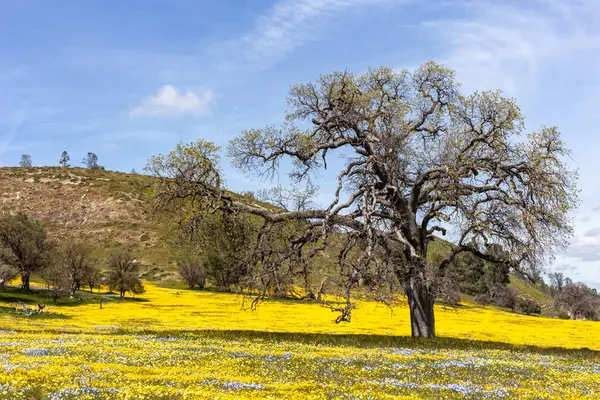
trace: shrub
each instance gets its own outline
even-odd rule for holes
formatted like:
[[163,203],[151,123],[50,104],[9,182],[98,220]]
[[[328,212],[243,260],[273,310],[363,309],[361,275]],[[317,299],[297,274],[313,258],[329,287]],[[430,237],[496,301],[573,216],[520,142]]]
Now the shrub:
[[498,288],[495,294],[494,303],[498,306],[508,308],[514,312],[517,306],[518,298],[518,292],[515,288],[503,286]]
[[447,277],[446,277],[440,282],[439,294],[442,302],[448,305],[454,306],[459,304],[461,300],[460,292],[460,288],[458,284],[453,280]]
[[177,261],[178,271],[181,277],[192,290],[196,286],[204,289],[206,281],[206,272],[202,261],[199,257],[190,255],[180,257]]
[[0,263],[12,266],[17,269],[21,277],[22,284],[24,289],[30,290],[30,275],[37,272],[47,267],[52,263],[52,252],[54,245],[49,239],[45,229],[40,222],[29,218],[26,214],[20,213],[13,216],[10,215],[0,218]]
[[483,294],[479,294],[474,297],[474,301],[478,304],[483,305],[483,306],[488,305],[491,303],[491,299],[489,295],[490,294],[485,293]]
[[68,269],[64,267],[61,263],[55,262],[44,268],[41,272],[42,277],[48,286],[52,299],[56,302],[58,298],[67,296],[71,293],[72,281]]
[[140,266],[129,251],[117,251],[111,255],[109,260],[107,277],[106,282],[109,287],[119,292],[121,298],[123,298],[128,291],[134,294],[142,294],[145,290],[140,279]]
[[528,315],[535,314],[539,315],[542,311],[542,306],[533,299],[529,297],[523,296],[519,296],[517,299],[517,303],[516,305],[518,310],[523,313]]

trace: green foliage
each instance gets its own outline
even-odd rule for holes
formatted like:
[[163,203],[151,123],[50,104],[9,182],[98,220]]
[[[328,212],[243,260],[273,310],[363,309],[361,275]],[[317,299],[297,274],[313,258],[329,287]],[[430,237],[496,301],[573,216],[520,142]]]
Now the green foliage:
[[254,239],[250,222],[246,215],[221,214],[206,218],[201,222],[200,235],[196,237],[200,244],[202,251],[202,262],[206,270],[208,279],[214,286],[228,291],[232,286],[240,284],[244,278],[248,276],[249,270],[245,259],[252,248]]
[[527,296],[518,296],[516,304],[516,308],[521,312],[528,315],[535,314],[539,315],[542,311],[541,305],[532,298]]
[[165,155],[161,154],[152,157],[148,162],[144,170],[157,177],[196,182],[216,186],[220,186],[220,181],[218,177],[218,165],[220,160],[219,151],[219,147],[210,142],[200,139],[189,144],[179,143],[174,150]]
[[9,265],[5,264],[2,264],[0,260],[0,288],[4,288],[5,284],[16,277],[18,275],[18,271],[13,267]]
[[126,250],[120,250],[110,255],[106,279],[106,283],[111,289],[119,292],[121,298],[123,298],[126,292],[131,292],[134,294],[142,294],[145,290],[140,279],[140,266],[135,259],[130,251]]
[[0,219],[0,262],[13,267],[20,273],[23,287],[28,290],[30,286],[29,281],[31,274],[39,271],[45,267],[49,266],[52,261],[52,255],[53,245],[47,235],[46,231],[40,222],[30,219],[25,213],[19,213],[13,216],[11,214]]

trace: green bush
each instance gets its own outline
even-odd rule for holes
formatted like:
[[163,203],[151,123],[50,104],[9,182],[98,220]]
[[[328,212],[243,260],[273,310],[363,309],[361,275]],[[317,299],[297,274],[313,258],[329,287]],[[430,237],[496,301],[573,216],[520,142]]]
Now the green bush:
[[519,296],[517,299],[517,309],[521,312],[527,315],[537,314],[537,315],[541,314],[542,310],[541,305],[531,298],[523,296]]

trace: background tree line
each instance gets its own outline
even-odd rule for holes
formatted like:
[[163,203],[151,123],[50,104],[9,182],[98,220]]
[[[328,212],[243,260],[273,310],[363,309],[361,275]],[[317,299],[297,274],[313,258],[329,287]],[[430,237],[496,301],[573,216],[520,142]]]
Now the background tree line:
[[31,291],[31,277],[36,274],[43,279],[51,296],[56,301],[59,297],[75,296],[76,291],[87,288],[91,291],[103,284],[108,286],[111,291],[117,291],[122,298],[128,292],[139,295],[145,291],[140,278],[140,265],[129,250],[119,250],[110,254],[105,262],[105,270],[101,268],[102,262],[94,254],[92,247],[82,242],[70,240],[58,242],[50,238],[42,224],[23,213],[0,216],[0,287],[20,275],[22,289]]
[[[82,159],[81,163],[88,169],[97,169],[104,170],[104,167],[98,164],[98,156],[92,152],[88,152],[86,156]],[[19,163],[19,167],[26,168],[31,168],[33,165],[32,155],[28,154],[23,154]],[[70,156],[67,151],[63,151],[60,156],[59,163],[60,166],[66,168],[72,166],[69,164]]]

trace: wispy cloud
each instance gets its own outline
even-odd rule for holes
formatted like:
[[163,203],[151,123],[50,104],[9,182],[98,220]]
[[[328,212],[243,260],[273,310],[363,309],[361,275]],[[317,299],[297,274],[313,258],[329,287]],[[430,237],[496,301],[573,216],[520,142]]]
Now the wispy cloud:
[[597,228],[594,228],[585,232],[584,235],[586,237],[600,237],[600,229],[599,227],[595,227]]
[[9,150],[14,150],[14,148],[11,149],[11,146],[23,124],[24,124],[27,116],[27,111],[22,109],[15,117],[14,125],[10,128],[8,132],[0,141],[0,162],[2,164],[5,153]]
[[160,87],[156,95],[148,97],[142,101],[140,105],[130,110],[130,116],[135,117],[174,118],[186,116],[201,116],[209,113],[214,102],[214,95],[212,91],[206,90],[195,92],[189,91],[180,93],[173,85],[165,85]]
[[591,235],[586,234],[575,238],[573,242],[562,256],[566,259],[572,259],[587,262],[600,262],[600,236],[595,235],[593,231]]
[[348,11],[377,6],[386,3],[403,3],[411,0],[283,0],[270,7],[262,14],[257,17],[252,30],[233,40],[228,43],[219,45],[236,56],[226,62],[229,66],[252,65],[258,68],[266,68],[283,59],[300,46],[322,38],[324,30],[328,26],[327,22],[343,15]]
[[596,2],[581,0],[536,0],[531,2],[490,0],[473,2],[464,0],[457,3],[463,5],[464,17],[457,19],[430,21],[423,24],[426,29],[432,29],[440,43],[447,51],[445,63],[456,70],[467,89],[495,89],[500,88],[513,95],[532,88],[541,74],[540,69],[550,69],[563,62],[570,62],[575,55],[581,55],[587,51],[600,48],[600,30],[594,22],[600,15]]

